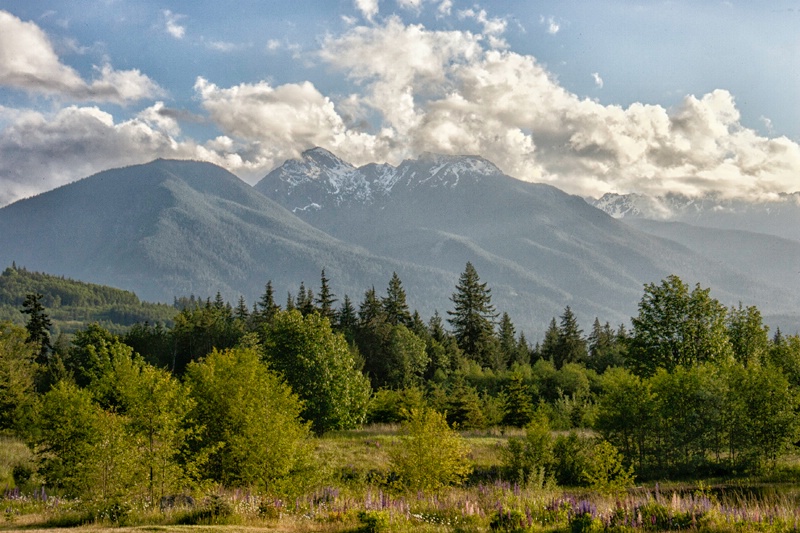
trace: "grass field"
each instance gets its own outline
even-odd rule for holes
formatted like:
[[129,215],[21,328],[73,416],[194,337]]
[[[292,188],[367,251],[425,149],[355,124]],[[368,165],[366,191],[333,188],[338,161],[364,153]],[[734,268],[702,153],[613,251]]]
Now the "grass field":
[[[520,436],[522,431],[473,431],[462,434],[469,444],[475,472],[464,487],[453,487],[435,494],[397,493],[387,482],[389,449],[398,441],[396,426],[372,426],[361,430],[330,433],[316,442],[322,480],[315,491],[286,500],[242,490],[215,489],[193,493],[197,506],[163,510],[130,505],[116,522],[107,518],[87,522],[86,506],[75,502],[33,496],[34,486],[26,485],[20,493],[6,492],[0,503],[0,531],[52,532],[57,527],[83,533],[148,531],[179,532],[312,532],[335,533],[347,531],[378,532],[521,531],[587,533],[595,531],[632,532],[648,531],[795,532],[800,524],[800,490],[794,465],[789,465],[770,479],[708,480],[704,482],[663,483],[637,487],[622,493],[610,494],[538,484],[525,486],[498,479],[504,446],[509,436]],[[0,436],[0,489],[11,486],[13,465],[33,464],[31,453],[24,444],[13,438]],[[211,502],[224,511],[217,514],[203,514]]]

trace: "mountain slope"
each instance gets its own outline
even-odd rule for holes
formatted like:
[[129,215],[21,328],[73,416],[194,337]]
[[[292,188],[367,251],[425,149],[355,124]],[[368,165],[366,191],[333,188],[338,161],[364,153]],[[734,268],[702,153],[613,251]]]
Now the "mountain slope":
[[[316,149],[265,176],[255,187],[311,223],[342,240],[356,243],[375,253],[447,270],[459,270],[468,259],[473,262],[484,280],[493,288],[498,308],[511,312],[514,320],[531,320],[542,328],[568,304],[578,313],[584,324],[598,315],[603,320],[624,321],[634,314],[644,283],[657,282],[673,272],[689,282],[713,287],[715,295],[730,306],[738,301],[768,307],[771,312],[797,314],[797,306],[777,286],[754,279],[714,259],[703,256],[678,243],[643,233],[609,216],[578,198],[546,185],[526,183],[504,175],[495,166],[481,158],[427,155],[417,160],[404,161],[398,167],[369,165],[358,169]],[[337,187],[333,187],[324,166],[335,161]],[[358,184],[359,195],[348,193],[357,187],[344,187],[341,183]]]
[[384,286],[395,270],[412,284],[421,284],[440,298],[446,298],[452,275],[374,256],[364,250],[338,241],[305,223],[222,168],[201,162],[156,160],[152,163],[107,171],[41,195],[0,208],[0,263],[19,265],[94,282],[131,289],[147,300],[171,301],[174,296],[187,295],[212,296],[218,291],[233,302],[241,293],[252,303],[263,291],[266,280],[272,280],[277,291],[296,290],[300,280],[315,288],[323,267],[340,297],[347,292],[357,301],[368,285]]
[[618,219],[645,219],[688,223],[697,226],[728,230],[741,230],[762,233],[800,242],[800,191],[789,194],[783,193],[770,200],[755,201],[722,198],[717,195],[709,194],[698,198],[694,198],[679,194],[669,194],[659,197],[637,194],[619,194],[609,193],[598,199],[589,199],[589,203]]

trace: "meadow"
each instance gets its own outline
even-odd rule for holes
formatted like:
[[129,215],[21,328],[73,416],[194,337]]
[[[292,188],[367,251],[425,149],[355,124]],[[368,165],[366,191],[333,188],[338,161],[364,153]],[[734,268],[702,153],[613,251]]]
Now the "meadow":
[[556,486],[552,480],[541,479],[520,483],[503,479],[503,453],[509,438],[523,435],[520,429],[461,432],[461,436],[468,443],[473,471],[462,486],[451,486],[438,491],[409,493],[393,487],[388,451],[398,444],[398,425],[375,425],[356,430],[331,432],[317,439],[315,454],[321,466],[313,490],[291,496],[278,496],[241,489],[229,490],[219,486],[207,486],[155,506],[125,503],[93,513],[79,500],[62,499],[38,485],[35,473],[21,488],[12,488],[11,466],[34,461],[24,443],[10,437],[0,437],[0,487],[7,487],[0,502],[3,513],[0,531],[47,531],[66,527],[79,532],[129,531],[202,532],[222,531],[275,532],[361,532],[460,531],[539,532],[562,531],[573,533],[609,531],[618,532],[658,531],[795,532],[800,521],[800,470],[788,456],[774,472],[757,477],[702,479],[638,484],[625,490],[607,491]]

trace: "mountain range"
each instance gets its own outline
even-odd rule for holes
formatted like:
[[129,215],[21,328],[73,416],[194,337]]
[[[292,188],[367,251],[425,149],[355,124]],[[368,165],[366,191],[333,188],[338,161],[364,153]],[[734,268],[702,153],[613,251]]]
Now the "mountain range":
[[608,193],[598,199],[588,199],[589,203],[616,218],[626,220],[641,219],[688,223],[697,226],[728,230],[740,230],[768,234],[791,240],[800,241],[800,191],[792,193],[781,193],[772,197],[759,200],[748,200],[740,198],[728,198],[716,193],[708,193],[699,197],[691,197],[681,194],[673,193],[660,196],[652,196],[640,194],[624,194]]
[[[449,298],[467,261],[471,261],[490,288],[498,311],[508,311],[517,326],[532,338],[539,338],[549,322],[569,304],[586,329],[596,316],[617,325],[635,314],[644,283],[657,282],[673,272],[686,281],[712,287],[712,294],[726,304],[756,304],[773,324],[793,333],[800,323],[800,302],[790,294],[795,247],[783,263],[760,269],[754,259],[749,269],[731,262],[722,249],[718,255],[685,238],[686,230],[669,231],[631,224],[632,216],[619,220],[579,198],[547,185],[524,182],[503,174],[493,163],[479,157],[426,154],[398,165],[374,164],[356,167],[317,147],[273,170],[253,187],[221,168],[208,163],[165,160],[107,171],[0,209],[0,262],[133,290],[143,299],[166,301],[182,295],[212,296],[218,291],[231,302],[242,295],[251,303],[262,294],[266,281],[271,279],[279,295],[296,290],[301,281],[315,290],[323,267],[339,299],[347,293],[356,304],[371,285],[381,293],[394,271],[400,276],[411,306],[426,316],[452,308]],[[760,252],[796,242],[752,233],[750,241]]]

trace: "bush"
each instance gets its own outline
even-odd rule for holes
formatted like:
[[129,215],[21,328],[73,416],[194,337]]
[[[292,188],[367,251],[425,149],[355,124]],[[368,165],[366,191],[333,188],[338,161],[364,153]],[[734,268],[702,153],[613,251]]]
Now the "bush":
[[594,446],[588,466],[584,472],[584,476],[591,487],[600,492],[610,493],[621,492],[634,484],[633,466],[624,469],[621,453],[608,441],[603,440]]
[[524,482],[536,482],[541,486],[546,478],[552,472],[553,460],[553,440],[550,434],[550,429],[546,417],[540,412],[527,427],[525,438],[510,438],[504,452],[504,462],[510,476]]
[[362,525],[360,531],[367,533],[382,533],[388,531],[390,522],[388,512],[384,511],[359,511],[358,518]]
[[574,431],[565,436],[561,435],[556,438],[553,448],[554,462],[554,473],[558,485],[574,487],[587,485],[587,481],[584,474],[589,467],[589,463],[592,446],[592,440],[588,438],[582,438]]
[[417,491],[437,491],[448,485],[459,484],[471,473],[472,467],[467,458],[469,451],[468,445],[457,433],[448,427],[445,417],[438,412],[428,409],[418,410],[411,410],[409,419],[401,428],[402,440],[390,452],[391,468],[398,477],[396,486],[402,490]]

